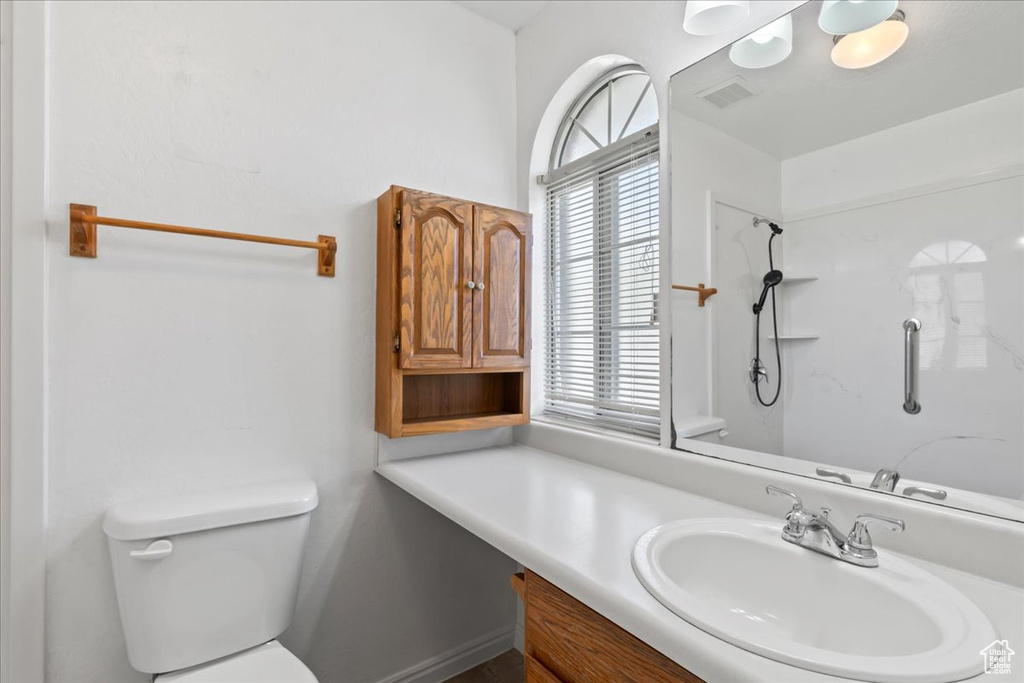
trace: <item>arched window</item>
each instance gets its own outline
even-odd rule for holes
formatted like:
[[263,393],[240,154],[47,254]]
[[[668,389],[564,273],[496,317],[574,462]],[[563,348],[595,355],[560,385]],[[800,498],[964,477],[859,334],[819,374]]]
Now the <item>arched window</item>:
[[541,179],[546,185],[546,320],[545,413],[621,431],[655,437],[660,436],[660,338],[658,312],[659,264],[659,174],[657,101],[648,75],[637,65],[627,65],[608,72],[585,89],[566,114],[552,148],[548,174]]
[[923,323],[920,334],[920,361],[923,368],[950,369],[971,369],[987,367],[987,343],[985,309],[984,267],[987,259],[981,247],[963,240],[950,240],[933,244],[919,251],[911,260],[908,288],[913,294],[914,315]]
[[606,147],[658,123],[657,101],[649,76],[639,66],[627,65],[610,71],[592,84],[575,102],[560,126],[552,152],[549,170],[553,170]]

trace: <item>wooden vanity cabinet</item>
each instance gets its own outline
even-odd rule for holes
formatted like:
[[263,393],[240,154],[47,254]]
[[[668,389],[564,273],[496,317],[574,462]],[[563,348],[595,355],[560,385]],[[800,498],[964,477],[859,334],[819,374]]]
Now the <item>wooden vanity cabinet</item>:
[[376,371],[376,431],[394,437],[521,424],[529,420],[531,219],[528,214],[392,185],[378,200]]
[[703,683],[701,679],[645,643],[533,572],[527,571],[512,577],[512,584],[525,605],[525,658],[527,683],[610,683],[614,682],[689,683]]

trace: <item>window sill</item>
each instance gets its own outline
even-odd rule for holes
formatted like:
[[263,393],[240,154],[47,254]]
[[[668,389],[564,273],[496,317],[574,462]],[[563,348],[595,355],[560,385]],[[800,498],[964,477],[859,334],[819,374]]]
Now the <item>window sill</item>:
[[[578,421],[571,420],[548,414],[541,413],[531,416],[531,423],[537,423],[543,425],[549,425],[588,433],[606,437],[611,437],[630,440],[643,445],[660,445],[660,438],[638,435],[591,425]],[[530,425],[525,425],[522,429],[528,429]]]

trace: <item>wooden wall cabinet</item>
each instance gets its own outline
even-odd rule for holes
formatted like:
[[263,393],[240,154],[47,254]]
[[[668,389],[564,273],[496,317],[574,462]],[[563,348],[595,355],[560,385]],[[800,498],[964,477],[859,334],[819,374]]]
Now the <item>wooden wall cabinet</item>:
[[526,615],[525,638],[526,683],[602,683],[625,682],[676,683],[703,683],[700,678],[536,574],[528,570],[512,577],[512,585],[524,602]]
[[392,185],[378,200],[376,371],[376,429],[390,438],[528,423],[529,414],[531,217],[527,214]]

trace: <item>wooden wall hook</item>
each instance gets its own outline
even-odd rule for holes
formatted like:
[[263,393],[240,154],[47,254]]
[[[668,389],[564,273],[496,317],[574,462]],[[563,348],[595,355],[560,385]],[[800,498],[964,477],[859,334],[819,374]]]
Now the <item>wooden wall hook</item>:
[[699,296],[698,303],[698,307],[704,307],[706,300],[718,292],[717,288],[709,288],[705,287],[704,283],[699,283],[697,287],[680,285],[672,285],[673,289],[698,292]]

